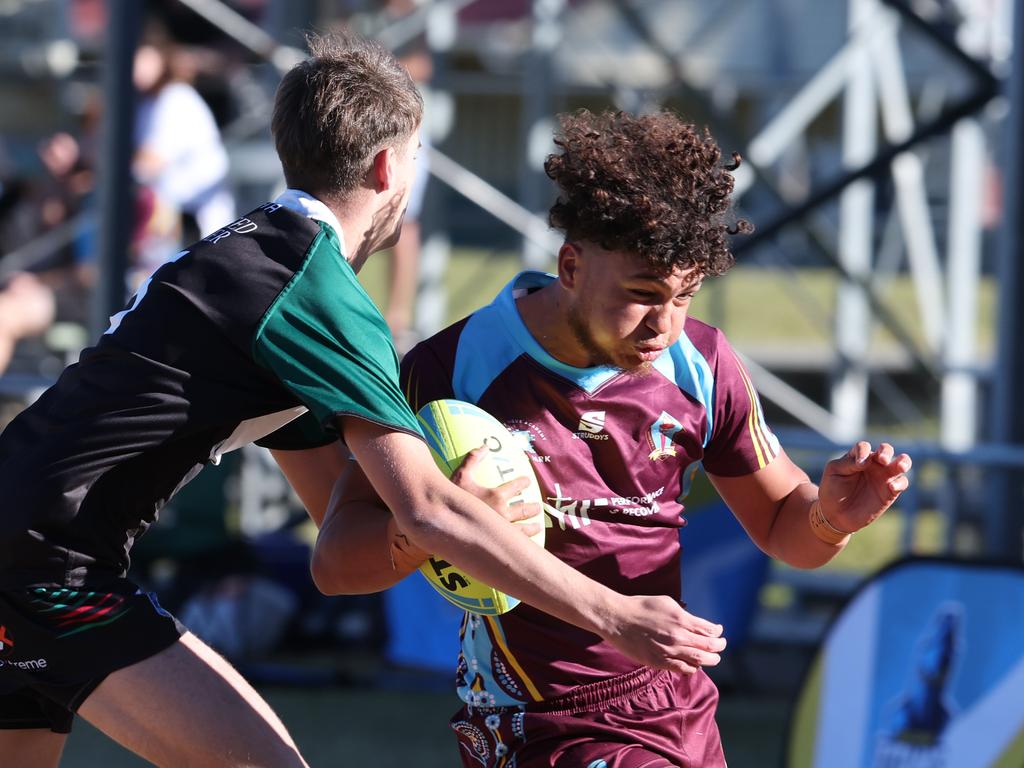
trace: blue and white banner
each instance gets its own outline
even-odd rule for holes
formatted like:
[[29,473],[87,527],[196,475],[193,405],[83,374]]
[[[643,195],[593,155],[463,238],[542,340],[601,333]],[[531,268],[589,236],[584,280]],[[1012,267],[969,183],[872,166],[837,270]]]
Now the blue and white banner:
[[903,561],[877,575],[854,596],[830,629],[804,683],[789,735],[787,768],[1024,768],[1024,568],[926,559]]

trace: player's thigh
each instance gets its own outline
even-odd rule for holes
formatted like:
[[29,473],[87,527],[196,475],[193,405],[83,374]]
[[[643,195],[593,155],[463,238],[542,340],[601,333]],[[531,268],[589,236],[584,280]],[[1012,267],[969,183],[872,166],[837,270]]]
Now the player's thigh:
[[66,734],[53,732],[47,728],[31,728],[33,729],[0,730],[0,759],[3,765],[17,766],[21,768],[57,768],[67,738]]
[[284,726],[257,692],[221,657],[192,634],[186,633],[179,642],[151,657],[110,674],[78,708],[78,713],[96,727],[132,751],[161,766],[306,766]]

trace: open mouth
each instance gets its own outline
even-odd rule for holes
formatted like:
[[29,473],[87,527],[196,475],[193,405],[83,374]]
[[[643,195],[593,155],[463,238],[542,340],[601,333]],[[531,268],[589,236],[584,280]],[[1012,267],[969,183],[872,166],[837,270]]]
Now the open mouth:
[[665,347],[636,347],[635,352],[640,359],[645,362],[651,362],[658,358],[665,350]]

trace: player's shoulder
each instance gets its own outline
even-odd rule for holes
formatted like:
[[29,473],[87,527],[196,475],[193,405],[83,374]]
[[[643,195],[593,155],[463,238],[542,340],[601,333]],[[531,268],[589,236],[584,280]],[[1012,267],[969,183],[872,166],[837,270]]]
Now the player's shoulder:
[[454,362],[462,333],[469,319],[466,317],[419,342],[406,353],[403,359],[403,368],[408,368],[414,364],[426,361],[431,361],[450,371],[454,366]]
[[189,246],[190,251],[215,245],[221,250],[237,247],[259,247],[272,250],[282,249],[293,250],[297,248],[304,252],[323,229],[319,222],[275,202],[268,202],[223,225]]
[[704,322],[692,316],[688,316],[684,326],[684,334],[689,343],[711,364],[725,352],[731,352],[732,348],[724,332],[719,328]]

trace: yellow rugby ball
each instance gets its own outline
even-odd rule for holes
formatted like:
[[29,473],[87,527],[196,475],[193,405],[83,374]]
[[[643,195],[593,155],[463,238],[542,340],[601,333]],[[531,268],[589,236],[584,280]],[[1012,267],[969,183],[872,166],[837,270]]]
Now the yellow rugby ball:
[[[429,402],[418,412],[417,417],[436,464],[449,478],[462,463],[468,453],[484,444],[489,450],[474,471],[473,480],[481,486],[494,488],[517,477],[528,477],[532,483],[512,501],[541,503],[541,491],[528,457],[517,441],[496,418],[474,405],[453,398]],[[464,610],[483,615],[495,615],[505,613],[519,604],[519,600],[477,580],[445,560],[431,556],[420,568],[423,575],[444,598]],[[531,538],[542,547],[544,543],[543,511],[523,523],[540,522],[540,532]]]

